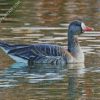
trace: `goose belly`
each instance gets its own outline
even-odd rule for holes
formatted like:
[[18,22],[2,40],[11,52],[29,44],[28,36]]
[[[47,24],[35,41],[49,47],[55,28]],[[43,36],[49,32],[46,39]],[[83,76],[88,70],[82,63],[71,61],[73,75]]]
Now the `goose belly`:
[[83,52],[79,52],[75,57],[74,55],[74,62],[77,63],[83,63],[84,61],[84,56]]

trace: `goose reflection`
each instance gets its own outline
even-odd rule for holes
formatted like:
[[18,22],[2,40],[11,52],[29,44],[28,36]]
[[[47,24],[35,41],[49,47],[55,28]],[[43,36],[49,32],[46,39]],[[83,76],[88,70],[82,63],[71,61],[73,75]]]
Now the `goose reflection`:
[[44,64],[40,65],[42,64],[34,64],[34,66],[29,67],[31,66],[26,67],[28,68],[28,73],[30,74],[26,77],[29,79],[29,83],[36,83],[42,81],[51,82],[52,81],[63,80],[63,78],[65,75],[67,71],[67,69],[65,65],[58,65]]
[[[35,64],[31,66],[27,65],[24,63],[16,63],[12,64],[9,68],[4,70],[2,74],[3,75],[0,75],[1,78],[8,82],[10,80],[14,80],[9,82],[10,86],[12,83],[15,87],[15,84],[18,85],[21,83],[26,82],[27,84],[30,83],[37,83],[37,84],[42,81],[49,81],[62,80],[65,75],[66,75],[67,69],[65,65],[59,65],[61,64],[57,65],[45,64],[40,65],[42,64]],[[3,84],[1,85],[4,86],[5,86],[6,83],[5,83]],[[16,82],[14,81],[15,79],[16,81]],[[8,83],[7,84],[9,87]]]
[[67,100],[84,100],[82,99],[87,100],[87,98],[90,100],[89,98],[91,98],[93,92],[91,86],[87,85],[89,84],[89,80],[87,79],[86,78],[87,69],[86,69],[84,64],[69,64],[71,65],[67,65],[68,71],[67,75],[68,79],[68,95],[69,99]]
[[[16,64],[12,64],[8,69],[4,70],[3,75],[2,73],[2,77],[0,74],[1,79],[5,80],[7,82],[2,82],[2,86],[0,83],[0,87],[6,87],[4,86],[8,87],[20,85],[22,83],[31,84],[29,83],[34,84],[40,84],[42,81],[42,84],[49,83],[49,85],[53,83],[54,81],[57,85],[60,81],[60,80],[66,84],[65,86],[60,85],[62,86],[60,88],[64,87],[66,89],[66,93],[68,96],[66,97],[70,98],[67,100],[74,100],[82,98],[81,99],[85,96],[80,95],[79,91],[78,90],[79,87],[78,87],[81,81],[80,80],[80,79],[85,82],[87,80],[83,80],[85,79],[85,72],[86,70],[84,64],[72,64],[62,65],[58,64],[60,65],[42,64],[43,65],[39,64],[35,64],[31,66],[27,66],[22,63],[14,63]],[[84,91],[84,88],[81,88],[81,91]],[[91,93],[91,88],[90,91]],[[87,91],[86,93],[88,93]]]
[[[60,80],[64,79],[64,76],[68,76],[66,75],[72,76],[68,74],[71,74],[70,69],[71,68],[73,68],[71,67],[75,65],[75,64],[73,65],[74,64],[65,65],[61,64],[63,65],[59,64],[59,65],[54,64],[56,65],[52,64],[54,65],[48,64],[41,64],[43,65],[39,64],[35,64],[31,66],[28,66],[23,63],[14,63],[16,64],[12,64],[8,69],[4,70],[3,74],[1,74],[8,78],[9,76],[9,78],[24,77],[24,79],[28,79],[28,82],[35,83],[45,80]],[[77,73],[77,74],[83,70],[79,69],[78,72],[73,72],[73,74]],[[75,67],[76,69],[76,66]]]
[[[76,100],[80,99],[85,98],[84,95],[80,95],[79,90],[78,92],[78,87],[80,83],[80,80],[78,79],[82,79],[82,81],[86,81],[84,79],[85,75],[85,71],[86,71],[85,67],[83,63],[79,63],[81,64],[75,64],[59,65],[54,65],[56,66],[52,65],[45,65],[41,67],[41,66],[40,64],[36,70],[38,71],[36,72],[34,69],[36,67],[34,66],[33,66],[33,70],[30,69],[31,74],[34,70],[36,73],[37,73],[41,74],[40,73],[47,75],[47,74],[48,72],[49,74],[48,75],[52,76],[52,78],[50,77],[46,77],[48,78],[45,80],[49,80],[50,83],[51,81],[54,79],[55,80],[59,79],[57,80],[66,80],[66,83],[64,84],[68,84],[67,87],[64,88],[67,90],[66,92],[68,96],[67,95],[68,99],[69,100]],[[42,81],[46,79],[42,78]],[[34,81],[34,80],[35,79],[31,80],[31,82]],[[51,80],[50,82],[50,78],[51,78]],[[52,74],[49,73],[54,73]],[[81,90],[82,91],[85,89]]]
[[[84,78],[85,68],[84,64],[69,64],[68,66],[67,64],[68,70],[68,74],[67,72],[68,81],[67,79],[68,83],[68,94],[69,100],[77,100],[81,98],[82,100],[82,96],[79,96],[78,90],[78,86],[80,82],[79,79],[80,78]],[[83,81],[84,81],[84,80],[83,79]]]

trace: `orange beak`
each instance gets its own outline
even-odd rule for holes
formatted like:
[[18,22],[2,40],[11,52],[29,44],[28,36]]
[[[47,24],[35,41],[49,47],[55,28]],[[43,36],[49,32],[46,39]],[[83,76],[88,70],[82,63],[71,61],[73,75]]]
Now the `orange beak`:
[[85,29],[84,27],[84,31],[93,31],[95,29],[87,26],[86,27]]

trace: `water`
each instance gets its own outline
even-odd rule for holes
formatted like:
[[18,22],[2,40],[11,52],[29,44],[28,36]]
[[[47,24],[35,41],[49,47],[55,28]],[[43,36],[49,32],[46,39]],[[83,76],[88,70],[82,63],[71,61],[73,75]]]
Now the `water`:
[[[6,41],[10,43],[20,44],[25,43],[25,44],[40,43],[47,43],[58,44],[62,46],[66,46],[67,45],[66,41],[67,37],[67,31],[69,23],[70,22],[75,19],[82,19],[89,26],[94,27],[95,31],[91,32],[87,32],[81,35],[79,38],[81,45],[85,54],[85,64],[79,64],[59,65],[49,65],[45,64],[43,65],[39,64],[37,65],[33,65],[30,69],[30,66],[26,65],[23,63],[16,63],[10,59],[1,49],[0,52],[0,100],[99,100],[100,96],[100,40],[100,21],[99,23],[100,17],[100,9],[99,4],[100,6],[100,1],[98,0],[86,0],[82,1],[76,0],[71,1],[67,0],[52,0],[54,1],[46,0],[25,0],[20,2],[22,3],[11,13],[0,24],[0,40]],[[13,0],[13,2],[8,0],[1,0],[0,3],[0,18],[2,18],[6,13],[18,0]]]

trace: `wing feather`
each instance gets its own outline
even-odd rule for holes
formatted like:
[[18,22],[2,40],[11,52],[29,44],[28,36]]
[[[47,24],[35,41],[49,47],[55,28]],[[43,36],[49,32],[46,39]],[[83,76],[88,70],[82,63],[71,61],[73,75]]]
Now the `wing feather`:
[[[32,44],[34,45],[23,46],[19,48],[18,47],[10,50],[8,53],[9,54],[13,55],[26,59],[30,59],[32,57],[33,60],[35,61],[42,62],[46,62],[44,63],[48,62],[50,63],[53,62],[58,62],[58,59],[57,58],[61,59],[62,58],[58,58],[60,57],[64,58],[67,54],[67,52],[65,53],[66,50],[62,47],[57,45],[45,44]],[[56,57],[57,55],[58,57]]]

